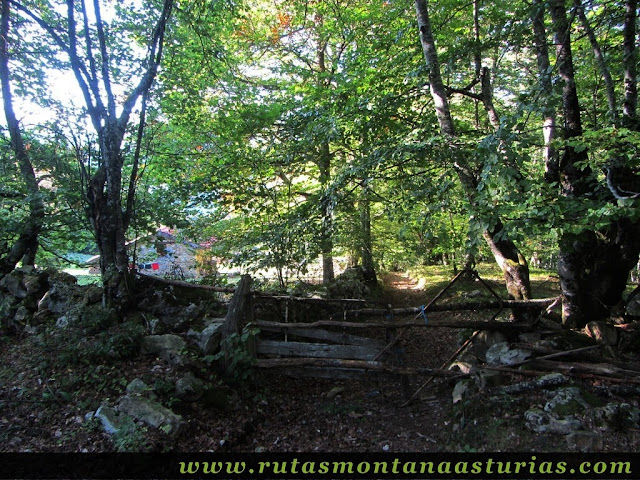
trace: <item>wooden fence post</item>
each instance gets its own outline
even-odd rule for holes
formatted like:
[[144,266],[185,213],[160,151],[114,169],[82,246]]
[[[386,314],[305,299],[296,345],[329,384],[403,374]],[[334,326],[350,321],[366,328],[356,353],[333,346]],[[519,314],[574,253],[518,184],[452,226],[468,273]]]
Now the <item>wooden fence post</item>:
[[227,340],[231,335],[235,334],[240,335],[246,323],[253,320],[253,306],[251,290],[251,286],[252,280],[250,275],[243,275],[231,300],[222,330],[222,335],[221,344],[224,352],[225,370],[227,370],[231,362],[230,355],[230,349],[232,345]]

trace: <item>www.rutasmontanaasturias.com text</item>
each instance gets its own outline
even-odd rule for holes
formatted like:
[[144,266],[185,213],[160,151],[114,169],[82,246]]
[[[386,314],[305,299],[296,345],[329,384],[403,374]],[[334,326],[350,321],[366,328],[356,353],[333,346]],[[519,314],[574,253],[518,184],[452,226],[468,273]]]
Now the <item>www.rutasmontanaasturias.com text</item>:
[[196,474],[259,475],[287,475],[292,474],[313,475],[358,474],[363,475],[372,474],[381,475],[396,474],[400,475],[425,474],[459,474],[474,475],[487,474],[508,475],[512,474],[551,475],[573,474],[594,475],[631,474],[631,462],[615,461],[609,462],[599,461],[584,461],[572,466],[567,462],[538,461],[535,455],[528,461],[495,461],[491,458],[481,461],[436,462],[402,461],[396,458],[392,461],[365,461],[361,462],[345,461],[301,461],[295,458],[290,461],[259,461],[253,465],[243,461],[231,462],[220,461],[204,462],[179,462],[179,470],[182,475]]

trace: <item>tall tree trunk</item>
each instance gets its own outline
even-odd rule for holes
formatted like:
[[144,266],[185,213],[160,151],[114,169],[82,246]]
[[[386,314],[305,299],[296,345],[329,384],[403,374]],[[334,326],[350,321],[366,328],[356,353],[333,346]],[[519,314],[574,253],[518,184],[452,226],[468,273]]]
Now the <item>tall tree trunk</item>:
[[[323,140],[320,147],[319,156],[317,163],[319,170],[319,178],[321,187],[323,191],[323,195],[321,199],[321,219],[320,244],[322,257],[323,275],[323,284],[331,283],[335,277],[333,262],[333,199],[329,192],[329,186],[331,178],[331,172],[332,156],[328,140]],[[318,70],[320,74],[318,78],[318,84],[320,88],[328,88],[327,79],[323,76],[327,73],[326,58],[326,42],[319,30],[317,30],[316,51]],[[315,20],[317,25],[322,26],[323,22],[323,15],[317,14]]]
[[581,0],[574,0],[575,10],[594,52],[595,58],[605,83],[606,94],[609,111],[609,118],[614,125],[618,125],[618,118],[616,101],[616,97],[613,80],[600,45],[590,24],[586,16]]
[[323,284],[331,283],[335,277],[333,263],[333,200],[332,196],[329,192],[329,187],[331,171],[331,156],[329,142],[323,142],[320,151],[320,157],[318,160],[318,165],[320,172],[319,177],[320,183],[323,193],[320,201],[321,213],[320,244],[322,257],[323,275]]
[[544,144],[543,157],[545,165],[545,180],[550,183],[559,181],[559,166],[558,153],[553,145],[553,141],[556,135],[556,109],[554,105],[553,92],[551,76],[551,68],[545,23],[545,8],[543,0],[533,0],[532,21],[534,34],[540,93],[539,102],[542,106],[543,122],[543,132]]
[[373,252],[371,226],[370,196],[368,183],[366,179],[363,185],[359,203],[360,216],[362,233],[361,238],[361,247],[362,267],[366,283],[375,283],[377,279],[373,257]]
[[[474,195],[478,185],[478,181],[472,168],[466,161],[462,153],[455,148],[456,133],[445,86],[442,79],[436,46],[430,22],[426,0],[415,0],[415,4],[422,47],[429,74],[430,90],[434,103],[441,132],[450,145],[450,152],[457,175],[473,206],[475,202]],[[508,293],[515,299],[529,299],[531,295],[528,266],[526,260],[512,241],[503,235],[503,224],[499,220],[493,229],[483,232],[483,236],[503,272]]]
[[[588,312],[585,307],[590,297],[585,287],[588,267],[593,262],[587,255],[595,241],[593,232],[585,232],[579,235],[568,233],[561,236],[558,269],[563,296],[563,323],[570,327],[585,325]],[[563,82],[562,97],[564,124],[564,138],[569,139],[582,135],[582,128],[579,103],[574,73],[569,22],[567,18],[564,0],[550,0],[549,4],[554,32],[554,42],[556,46],[557,70]],[[567,145],[563,151],[559,166],[559,177],[563,196],[579,198],[589,191],[587,181],[591,175],[590,171],[582,171],[575,167],[576,162],[587,160],[587,149],[579,150]]]
[[[624,218],[612,221],[607,228],[596,231],[587,231],[580,234],[565,233],[561,238],[558,268],[563,295],[563,323],[569,327],[583,327],[588,321],[600,319],[607,316],[611,307],[618,303],[626,286],[629,271],[636,265],[640,248],[640,222]],[[554,32],[554,41],[556,45],[557,69],[563,83],[564,138],[569,139],[582,135],[581,117],[572,59],[570,29],[563,0],[551,0],[549,3]],[[604,186],[597,184],[590,168],[576,169],[576,164],[587,159],[587,151],[565,146],[562,155],[559,172],[560,183],[563,195],[576,201],[603,190]]]
[[637,0],[627,0],[625,4],[626,9],[624,22],[623,43],[624,81],[624,85],[625,97],[623,107],[623,120],[626,126],[637,131],[640,127],[638,124],[637,111],[638,96],[637,87],[637,58],[636,37],[637,13],[638,7]]
[[10,0],[2,0],[1,6],[0,45],[0,78],[4,110],[11,142],[11,147],[16,157],[20,173],[25,184],[28,196],[29,214],[17,239],[5,255],[0,260],[0,277],[12,271],[21,260],[24,265],[33,265],[39,244],[38,237],[41,231],[44,217],[44,204],[38,188],[38,182],[22,134],[20,124],[15,114],[10,80],[9,59],[10,17]]
[[[118,110],[110,73],[114,67],[108,49],[108,34],[101,16],[101,3],[95,0],[89,10],[85,1],[66,0],[67,13],[64,33],[58,25],[49,24],[46,17],[38,15],[38,9],[21,3],[14,3],[18,9],[43,28],[50,38],[68,57],[70,65],[84,98],[87,112],[98,138],[99,148],[99,166],[93,173],[88,166],[82,165],[82,179],[85,190],[87,215],[93,227],[101,257],[100,263],[106,302],[118,309],[128,304],[132,296],[125,233],[132,215],[134,189],[137,168],[133,169],[124,210],[122,199],[123,140],[135,105],[142,97],[144,109],[146,97],[156,78],[161,61],[166,27],[174,7],[174,0],[164,0],[160,14],[154,26],[146,49],[147,57],[137,83],[124,98]],[[81,17],[82,26],[78,27],[77,16]],[[92,26],[89,21],[90,13],[95,21]],[[145,125],[143,112],[140,129]]]

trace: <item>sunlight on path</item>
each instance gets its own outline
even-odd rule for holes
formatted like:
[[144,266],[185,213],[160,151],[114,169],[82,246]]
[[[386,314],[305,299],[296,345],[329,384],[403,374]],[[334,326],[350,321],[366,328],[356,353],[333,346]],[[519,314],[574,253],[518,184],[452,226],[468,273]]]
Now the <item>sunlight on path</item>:
[[419,286],[417,282],[412,279],[407,275],[403,273],[388,273],[384,279],[387,300],[395,306],[414,306],[424,302],[426,295],[423,289]]

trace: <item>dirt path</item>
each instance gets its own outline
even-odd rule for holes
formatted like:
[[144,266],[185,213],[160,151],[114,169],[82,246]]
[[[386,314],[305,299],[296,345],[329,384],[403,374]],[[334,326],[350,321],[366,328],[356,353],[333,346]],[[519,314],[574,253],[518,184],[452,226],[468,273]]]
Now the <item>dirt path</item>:
[[419,288],[417,282],[404,273],[389,273],[384,276],[383,282],[385,286],[385,294],[389,302],[395,307],[406,307],[419,305],[425,302],[426,296],[423,290]]

